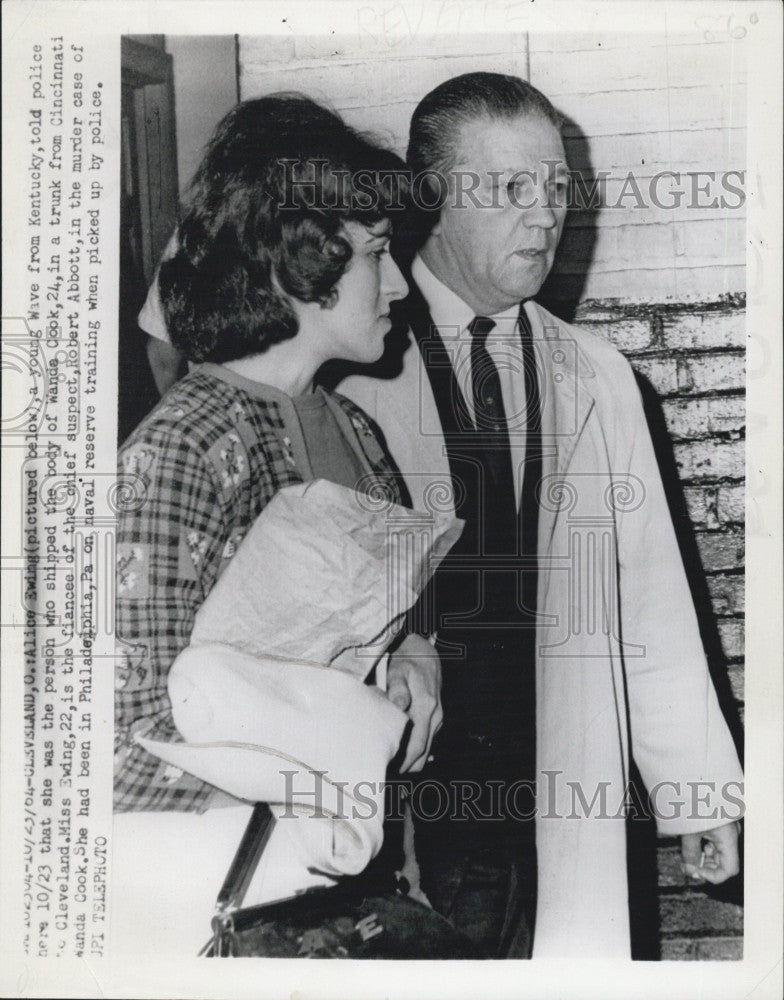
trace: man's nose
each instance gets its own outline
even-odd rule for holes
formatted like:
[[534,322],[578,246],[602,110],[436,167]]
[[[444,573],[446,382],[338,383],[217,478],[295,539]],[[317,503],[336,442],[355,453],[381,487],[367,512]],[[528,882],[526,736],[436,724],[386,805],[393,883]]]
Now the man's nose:
[[553,191],[549,182],[549,174],[544,174],[536,180],[535,194],[531,202],[522,213],[524,225],[529,228],[539,227],[545,229],[552,229],[557,226],[560,214],[557,194]]
[[551,196],[546,190],[537,193],[534,203],[522,213],[523,223],[527,228],[537,228],[552,229],[557,225],[558,219],[556,208],[551,202]]
[[382,291],[390,302],[399,299],[403,298],[407,295],[409,290],[408,285],[400,269],[391,254],[385,254],[382,259],[383,263],[382,282]]

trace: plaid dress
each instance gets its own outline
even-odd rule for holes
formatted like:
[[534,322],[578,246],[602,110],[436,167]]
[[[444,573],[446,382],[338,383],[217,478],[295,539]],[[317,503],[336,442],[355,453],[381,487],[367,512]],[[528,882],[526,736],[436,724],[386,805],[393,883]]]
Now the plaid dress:
[[[279,402],[217,376],[215,365],[199,367],[177,383],[125,443],[119,452],[120,500],[117,517],[115,755],[115,810],[204,810],[216,789],[154,758],[134,741],[137,734],[168,741],[178,739],[167,691],[169,666],[188,643],[196,613],[252,523],[279,489],[308,479],[307,471],[297,467]],[[327,398],[341,430],[368,473],[367,488],[380,485],[397,503],[402,502],[397,475],[380,441],[380,433],[364,412],[344,397],[332,393]]]

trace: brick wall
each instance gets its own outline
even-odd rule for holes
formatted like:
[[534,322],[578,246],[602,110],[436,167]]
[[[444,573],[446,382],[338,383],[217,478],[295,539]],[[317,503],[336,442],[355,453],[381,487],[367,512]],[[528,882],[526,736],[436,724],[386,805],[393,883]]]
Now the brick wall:
[[404,156],[411,113],[423,95],[449,77],[490,67],[495,71],[527,76],[527,35],[511,32],[482,34],[474,36],[447,34],[402,37],[364,30],[357,34],[302,37],[239,37],[240,94],[245,98],[280,90],[297,90],[336,109],[355,128],[372,132]]
[[[521,74],[543,90],[568,118],[564,140],[570,165],[589,185],[598,170],[610,171],[603,203],[570,212],[554,272],[542,295],[553,310],[606,336],[627,356],[638,373],[716,685],[731,722],[743,711],[743,623],[745,215],[741,207],[710,206],[714,194],[691,196],[689,172],[745,170],[745,52],[737,28],[715,26],[689,34],[669,34],[663,17],[660,31],[637,36],[614,34],[527,34],[516,31],[479,35],[389,36],[382,31],[314,38],[239,38],[240,93],[244,98],[280,89],[295,89],[328,102],[354,126],[372,131],[402,154],[406,147],[408,121],[416,102],[430,89],[453,75],[478,69]],[[660,908],[663,958],[739,958],[742,946],[742,888],[734,883],[728,891],[696,890],[682,885],[675,841],[659,843]],[[613,209],[630,170],[645,198],[655,174],[669,169],[683,176],[656,189],[666,205],[673,190],[686,189],[678,206],[666,210],[630,197]]]
[[[655,302],[710,301],[745,288],[745,209],[720,206],[722,195],[729,206],[742,199],[729,196],[717,181],[706,194],[692,191],[692,185],[707,186],[708,178],[686,179],[687,174],[706,170],[719,174],[745,169],[745,42],[719,32],[671,33],[661,30],[634,36],[618,33],[531,35],[529,41],[530,81],[544,91],[567,117],[564,142],[571,169],[582,171],[589,184],[599,170],[610,171],[604,204],[595,210],[570,212],[556,270],[561,295],[587,300],[617,299]],[[660,204],[680,203],[670,208],[660,208],[648,197],[652,183]],[[630,171],[644,199],[638,199],[626,179]],[[653,180],[664,171],[672,171],[682,177]],[[620,207],[614,207],[625,189]]]
[[[707,633],[713,623],[722,646],[719,654],[729,665],[729,677],[738,706],[742,711],[743,685],[744,449],[745,421],[744,376],[745,311],[743,295],[734,295],[717,302],[682,305],[583,303],[576,308],[576,322],[609,338],[630,360],[641,384],[670,495],[687,569],[704,573],[713,619],[703,623]],[[668,458],[678,473],[667,482]],[[657,416],[667,433],[655,435]],[[688,515],[688,525],[683,524],[683,514]]]
[[[600,169],[610,171],[604,204],[570,212],[556,266],[544,292],[551,309],[608,337],[627,356],[638,374],[717,690],[738,741],[743,712],[745,345],[745,213],[743,208],[706,207],[714,198],[693,194],[688,174],[697,171],[725,172],[745,170],[745,53],[743,40],[721,30],[677,35],[652,32],[636,39],[613,33],[530,35],[529,43],[530,79],[566,114],[565,145],[571,169],[582,170],[589,185]],[[733,959],[742,957],[742,887],[737,880],[719,890],[685,887],[679,870],[677,841],[661,840],[659,850],[661,954],[664,959]],[[636,195],[624,199],[624,207],[613,207],[630,171],[645,196],[656,173],[679,172],[685,196],[677,208],[640,207]],[[659,202],[670,204],[660,185]]]
[[[744,350],[745,335],[743,295],[735,295],[719,301],[673,305],[582,303],[576,309],[576,321],[607,336],[631,361],[640,381],[682,551],[695,598],[709,661],[721,701],[737,734],[743,716],[744,506]],[[742,886],[736,880],[723,890],[685,887],[678,863],[679,845],[675,839],[661,839],[658,852],[659,910],[662,959],[742,959]]]

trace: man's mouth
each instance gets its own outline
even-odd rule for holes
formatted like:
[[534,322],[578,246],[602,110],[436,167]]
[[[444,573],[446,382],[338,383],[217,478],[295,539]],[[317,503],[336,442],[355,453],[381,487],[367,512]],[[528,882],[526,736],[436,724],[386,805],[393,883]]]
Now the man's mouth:
[[516,255],[532,259],[536,259],[545,257],[547,252],[545,249],[533,249],[527,248],[514,251]]

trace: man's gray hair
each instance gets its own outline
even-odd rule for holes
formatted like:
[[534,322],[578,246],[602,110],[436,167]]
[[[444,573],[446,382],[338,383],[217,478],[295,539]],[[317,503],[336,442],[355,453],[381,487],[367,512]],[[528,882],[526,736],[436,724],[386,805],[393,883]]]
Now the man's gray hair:
[[464,123],[483,119],[509,119],[527,115],[546,118],[560,131],[564,121],[546,96],[529,83],[515,76],[486,72],[474,72],[455,77],[444,82],[425,96],[414,111],[410,128],[407,160],[414,176],[429,171],[438,171],[446,174],[457,162],[459,136]]

